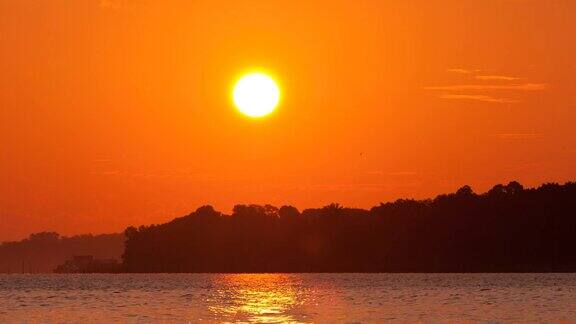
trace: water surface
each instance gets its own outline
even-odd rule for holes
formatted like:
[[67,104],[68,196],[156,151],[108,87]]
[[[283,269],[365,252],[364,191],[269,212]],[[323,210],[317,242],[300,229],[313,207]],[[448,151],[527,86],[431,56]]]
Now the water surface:
[[576,274],[115,274],[95,274],[65,275],[0,275],[0,323],[23,322],[149,322],[156,321],[185,323],[190,322],[258,322],[262,323],[289,322],[425,322],[468,322],[473,321],[496,322],[570,322],[576,320]]

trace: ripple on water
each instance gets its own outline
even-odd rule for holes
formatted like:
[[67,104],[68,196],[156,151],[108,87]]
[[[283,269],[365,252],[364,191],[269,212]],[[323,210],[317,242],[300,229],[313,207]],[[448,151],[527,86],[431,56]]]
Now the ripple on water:
[[241,274],[166,274],[126,275],[0,275],[0,322],[64,322],[85,320],[91,322],[128,321],[194,321],[201,318],[207,321],[250,322],[295,322],[438,321],[486,321],[490,322],[509,321],[559,322],[575,318],[576,292],[576,275],[572,274]]

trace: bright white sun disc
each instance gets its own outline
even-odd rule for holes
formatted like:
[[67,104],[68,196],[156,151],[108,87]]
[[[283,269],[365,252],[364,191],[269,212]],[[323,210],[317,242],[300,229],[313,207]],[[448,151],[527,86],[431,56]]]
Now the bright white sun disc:
[[236,106],[242,113],[251,117],[262,117],[272,112],[278,104],[280,97],[280,91],[275,81],[267,75],[262,73],[250,73],[241,78],[236,84],[233,91],[233,99]]

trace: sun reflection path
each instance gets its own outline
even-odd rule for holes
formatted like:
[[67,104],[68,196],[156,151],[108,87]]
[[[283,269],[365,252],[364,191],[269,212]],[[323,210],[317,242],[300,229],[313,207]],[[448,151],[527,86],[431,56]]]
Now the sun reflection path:
[[226,288],[218,290],[210,301],[209,309],[216,318],[224,319],[234,322],[269,323],[289,322],[294,323],[303,323],[295,317],[296,308],[305,304],[305,299],[298,292],[297,282],[294,277],[284,274],[232,274],[219,277],[219,284]]

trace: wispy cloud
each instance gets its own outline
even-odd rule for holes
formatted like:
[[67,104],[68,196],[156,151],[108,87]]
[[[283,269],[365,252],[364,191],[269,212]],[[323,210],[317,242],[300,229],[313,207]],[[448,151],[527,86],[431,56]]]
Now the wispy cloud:
[[514,99],[502,98],[498,98],[486,95],[480,95],[458,94],[443,94],[438,96],[438,97],[442,99],[465,100],[469,100],[485,102],[496,103],[516,103],[519,101]]
[[451,68],[453,69],[448,69],[447,71],[452,73],[465,74],[470,74],[474,72],[473,70],[469,70],[460,68]]
[[503,90],[530,91],[540,91],[544,90],[548,88],[548,84],[542,83],[525,83],[523,84],[494,85],[475,84],[463,85],[440,86],[428,87],[424,89],[431,90],[454,91],[480,91]]
[[[491,103],[517,103],[521,101],[514,98],[503,98],[492,93],[497,91],[520,92],[532,92],[543,91],[550,87],[548,83],[527,83],[514,82],[522,79],[520,78],[503,74],[481,74],[483,70],[475,69],[453,68],[446,71],[464,75],[471,81],[467,84],[463,83],[453,85],[433,86],[423,87],[427,90],[440,92],[437,96],[438,98],[452,100],[470,100]],[[481,83],[476,80],[489,81],[485,83]]]
[[516,77],[507,76],[501,75],[477,75],[475,78],[479,80],[490,81],[511,81],[520,80],[520,78]]

